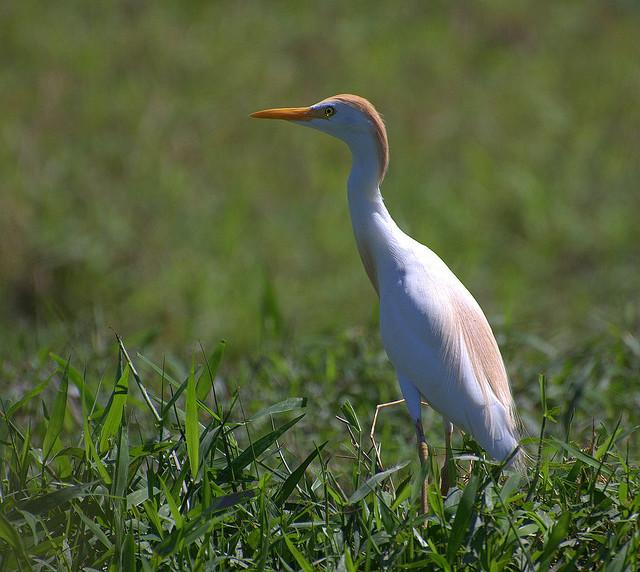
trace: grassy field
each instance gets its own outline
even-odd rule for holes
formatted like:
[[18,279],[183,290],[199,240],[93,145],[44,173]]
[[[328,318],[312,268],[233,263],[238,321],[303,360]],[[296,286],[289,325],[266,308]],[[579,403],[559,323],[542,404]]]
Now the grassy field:
[[[433,569],[634,570],[640,550],[640,481],[638,475],[640,408],[640,192],[640,90],[639,7],[631,2],[344,3],[132,2],[90,3],[68,0],[50,6],[30,1],[0,4],[0,428],[0,570],[412,570]],[[446,500],[439,498],[436,467],[431,467],[431,511],[426,519],[417,516],[417,476],[412,430],[402,407],[385,411],[378,428],[384,468],[374,466],[368,432],[376,403],[397,399],[400,392],[377,335],[377,305],[353,243],[344,194],[349,156],[337,141],[289,126],[250,121],[247,113],[267,106],[308,104],[340,91],[369,97],[386,116],[392,159],[383,190],[389,209],[404,229],[439,253],[476,296],[492,322],[506,361],[532,459],[527,475],[500,475],[470,441],[455,435],[459,480]],[[435,460],[442,460],[441,419],[425,409],[425,426]]]
[[[383,444],[382,467],[376,466],[368,433],[372,410],[366,406],[379,397],[372,388],[394,383],[383,356],[360,336],[348,336],[291,353],[279,348],[227,376],[219,375],[224,345],[185,364],[170,360],[157,363],[120,345],[119,356],[99,381],[99,396],[91,392],[96,380],[62,357],[52,355],[53,371],[15,403],[2,402],[2,512],[0,516],[0,561],[2,570],[426,570],[529,570],[635,569],[640,548],[640,490],[637,425],[638,398],[624,393],[640,367],[640,339],[612,332],[608,341],[596,340],[569,354],[552,354],[519,340],[515,354],[509,354],[515,378],[530,381],[517,389],[519,406],[527,421],[542,422],[538,436],[524,440],[533,457],[527,474],[499,475],[499,468],[487,461],[471,441],[454,440],[459,479],[445,500],[440,496],[436,463],[428,470],[430,513],[425,517],[417,515],[420,471],[414,462],[410,428],[402,414],[385,410],[377,437]],[[530,354],[545,356],[549,371],[535,383]],[[428,439],[438,446],[439,424],[428,414]],[[55,384],[55,400],[42,401],[39,397]],[[431,459],[442,459],[442,452],[434,445]],[[599,411],[598,419],[585,412]]]

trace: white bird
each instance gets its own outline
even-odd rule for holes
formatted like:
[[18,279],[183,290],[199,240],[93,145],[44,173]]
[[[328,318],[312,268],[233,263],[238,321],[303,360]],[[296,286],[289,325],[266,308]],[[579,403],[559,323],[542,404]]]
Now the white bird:
[[[518,447],[517,417],[506,371],[497,343],[483,311],[468,290],[435,253],[403,232],[391,218],[379,190],[390,160],[387,133],[380,115],[368,100],[352,94],[341,94],[326,99],[309,107],[268,109],[250,114],[254,118],[283,119],[327,133],[345,142],[352,153],[352,165],[347,184],[349,209],[357,247],[365,269],[380,301],[380,331],[386,352],[395,369],[403,396],[416,429],[420,459],[424,467],[428,452],[421,421],[421,397],[444,418],[447,458],[442,472],[443,492],[449,488],[450,442],[453,424],[469,434],[495,459],[512,463],[521,453]],[[426,511],[426,493],[423,485],[422,509]]]

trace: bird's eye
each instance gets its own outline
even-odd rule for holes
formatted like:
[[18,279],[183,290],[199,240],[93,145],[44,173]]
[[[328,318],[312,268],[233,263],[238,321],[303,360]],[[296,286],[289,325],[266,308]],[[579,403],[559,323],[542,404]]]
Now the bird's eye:
[[330,106],[329,106],[325,108],[324,113],[326,118],[329,118],[333,116],[336,112],[334,107]]

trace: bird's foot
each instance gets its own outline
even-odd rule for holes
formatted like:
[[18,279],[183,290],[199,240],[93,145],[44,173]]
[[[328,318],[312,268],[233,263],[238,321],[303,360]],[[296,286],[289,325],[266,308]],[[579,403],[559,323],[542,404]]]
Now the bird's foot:
[[428,514],[428,479],[427,481],[429,449],[424,436],[421,422],[417,421],[416,426],[418,453],[420,462],[421,478],[423,479],[421,489],[421,514]]
[[447,464],[445,463],[441,470],[441,484],[440,491],[442,496],[446,498],[448,494],[450,487],[449,473]]
[[440,486],[441,495],[446,498],[448,494],[451,487],[457,483],[457,468],[454,461],[452,457],[448,457],[445,461],[440,473],[441,479],[441,488]]

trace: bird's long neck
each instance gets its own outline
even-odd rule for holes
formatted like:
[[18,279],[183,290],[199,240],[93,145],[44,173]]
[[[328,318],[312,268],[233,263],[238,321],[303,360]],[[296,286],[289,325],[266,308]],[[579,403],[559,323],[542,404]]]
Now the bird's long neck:
[[348,181],[348,197],[351,220],[358,249],[366,271],[376,291],[380,293],[380,270],[384,264],[394,264],[398,236],[402,233],[393,220],[385,205],[379,188],[381,167],[378,147],[373,137],[364,134],[348,142],[352,155],[352,166]]

